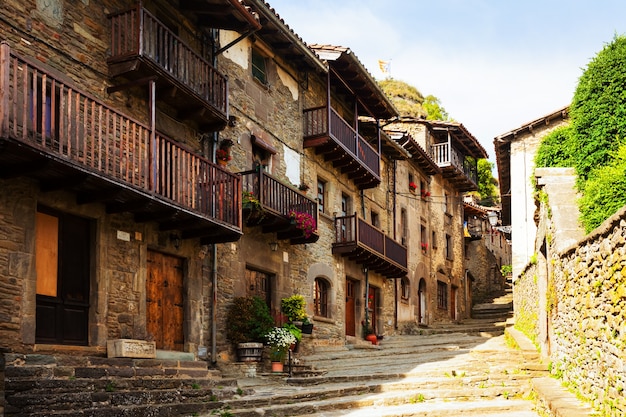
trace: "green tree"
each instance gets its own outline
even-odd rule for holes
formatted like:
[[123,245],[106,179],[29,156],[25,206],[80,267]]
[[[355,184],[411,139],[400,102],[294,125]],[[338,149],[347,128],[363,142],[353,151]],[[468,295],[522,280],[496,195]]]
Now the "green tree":
[[428,120],[436,120],[447,121],[449,120],[449,116],[447,112],[441,104],[440,100],[436,97],[432,95],[426,96],[422,105],[426,111]]
[[572,167],[574,163],[572,155],[572,138],[570,126],[561,126],[553,131],[543,138],[535,156],[535,167]]
[[587,233],[593,230],[599,226],[609,217],[626,204],[626,144],[622,144],[618,151],[609,154],[611,162],[607,165],[591,171],[588,180],[584,183],[583,196],[579,202],[580,217]]
[[484,206],[496,206],[499,202],[498,183],[493,174],[494,163],[491,162],[486,159],[478,159],[478,192],[480,195],[480,204]]
[[606,45],[589,64],[579,80],[570,109],[572,136],[574,146],[572,155],[579,179],[579,185],[589,178],[590,172],[599,166],[606,165],[610,159],[611,152],[616,151],[626,136],[626,70],[626,37],[616,35],[611,43]]

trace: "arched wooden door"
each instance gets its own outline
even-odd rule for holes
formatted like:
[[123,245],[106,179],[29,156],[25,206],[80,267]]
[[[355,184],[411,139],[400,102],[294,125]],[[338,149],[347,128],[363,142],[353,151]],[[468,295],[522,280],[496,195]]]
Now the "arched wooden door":
[[426,281],[422,278],[419,283],[418,290],[418,312],[419,324],[426,324],[427,303],[426,296]]
[[147,332],[156,343],[156,349],[183,351],[184,346],[183,315],[184,308],[183,301],[183,259],[153,251],[148,251],[148,271],[146,297],[147,317]]

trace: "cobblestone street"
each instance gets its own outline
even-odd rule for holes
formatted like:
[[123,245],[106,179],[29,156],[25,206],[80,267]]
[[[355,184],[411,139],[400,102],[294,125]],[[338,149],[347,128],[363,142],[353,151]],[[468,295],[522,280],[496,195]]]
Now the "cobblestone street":
[[254,390],[254,394],[244,397],[248,405],[257,402],[271,404],[264,408],[265,415],[288,416],[310,415],[317,416],[512,416],[538,416],[531,380],[546,375],[546,367],[537,363],[537,356],[516,348],[515,339],[501,335],[503,323],[494,324],[488,320],[472,320],[463,325],[452,325],[448,328],[424,330],[433,334],[394,337],[383,339],[378,347],[360,343],[346,348],[327,349],[306,357],[306,362],[325,372],[320,376],[287,378],[270,375],[238,380],[241,387]]

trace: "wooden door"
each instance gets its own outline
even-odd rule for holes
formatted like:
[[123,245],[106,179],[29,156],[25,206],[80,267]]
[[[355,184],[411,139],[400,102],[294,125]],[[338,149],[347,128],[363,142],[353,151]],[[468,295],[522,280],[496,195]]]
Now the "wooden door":
[[345,324],[345,331],[347,336],[356,336],[355,315],[355,297],[356,281],[347,279],[346,283]]
[[152,251],[148,251],[148,271],[146,295],[147,319],[147,333],[156,343],[156,349],[182,351],[184,347],[183,314],[183,259]]
[[42,343],[72,345],[88,345],[88,323],[91,262],[90,256],[92,239],[90,220],[63,213],[45,210],[39,210],[36,217],[35,247],[36,269],[36,343]]
[[457,301],[458,287],[452,285],[451,290],[451,316],[452,320],[457,320]]

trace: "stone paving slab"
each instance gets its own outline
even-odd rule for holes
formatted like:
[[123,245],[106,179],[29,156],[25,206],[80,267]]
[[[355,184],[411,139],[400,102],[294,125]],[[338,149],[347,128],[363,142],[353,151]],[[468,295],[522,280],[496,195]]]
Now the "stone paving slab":
[[[578,399],[575,395],[567,390],[559,380],[550,377],[532,378],[532,385],[540,400],[549,411],[556,417],[589,417],[594,415],[591,406]],[[540,356],[534,344],[520,331],[511,326],[507,331],[515,340],[524,354],[525,359],[532,361],[536,365],[545,368],[547,371],[547,366],[541,362]]]

